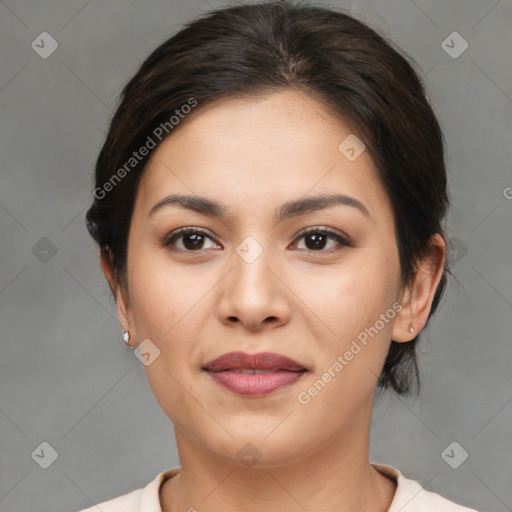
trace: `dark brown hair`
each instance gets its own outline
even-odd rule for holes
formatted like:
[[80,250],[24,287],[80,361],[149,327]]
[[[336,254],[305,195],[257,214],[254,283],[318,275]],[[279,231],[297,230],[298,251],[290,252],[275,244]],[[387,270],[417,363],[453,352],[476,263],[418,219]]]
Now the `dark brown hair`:
[[[427,99],[423,83],[407,58],[388,41],[353,16],[334,10],[284,1],[270,1],[256,4],[240,5],[211,12],[192,22],[153,51],[124,88],[95,168],[95,198],[86,215],[87,228],[104,253],[110,258],[119,284],[125,281],[127,241],[137,188],[146,163],[155,148],[136,160],[129,160],[151,138],[158,145],[155,129],[166,126],[165,135],[172,134],[171,116],[183,118],[184,106],[195,101],[199,109],[219,99],[236,97],[249,98],[288,89],[301,90],[323,104],[332,113],[339,116],[364,143],[377,168],[380,179],[392,203],[403,283],[411,282],[420,259],[428,252],[432,235],[439,232],[445,239],[442,224],[448,204],[443,135],[437,119]],[[400,395],[420,388],[416,338],[409,342],[399,343],[392,341],[378,385],[379,389],[391,388]],[[435,311],[445,287],[448,268],[447,263],[429,315]]]

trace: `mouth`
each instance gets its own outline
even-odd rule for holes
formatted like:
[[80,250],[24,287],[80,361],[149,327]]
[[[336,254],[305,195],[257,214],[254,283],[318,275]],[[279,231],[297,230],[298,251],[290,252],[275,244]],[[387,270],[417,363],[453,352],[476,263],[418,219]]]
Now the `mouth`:
[[219,357],[205,365],[202,369],[210,375],[214,382],[234,393],[239,395],[255,397],[269,394],[285,386],[295,384],[308,370],[298,362],[279,354],[271,353],[248,354],[241,352],[232,352]]
[[246,368],[242,369],[234,368],[233,369],[223,370],[224,371],[232,371],[230,372],[246,375],[261,375],[265,374],[272,373],[287,371],[292,371],[297,372],[306,371],[305,369],[301,370],[287,370],[279,368],[271,369],[252,369]]

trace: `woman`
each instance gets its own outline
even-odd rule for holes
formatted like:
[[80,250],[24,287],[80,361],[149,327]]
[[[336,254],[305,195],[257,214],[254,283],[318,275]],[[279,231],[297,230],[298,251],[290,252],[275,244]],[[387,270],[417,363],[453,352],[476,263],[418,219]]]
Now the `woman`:
[[137,349],[154,395],[174,425],[181,466],[161,473],[145,487],[98,505],[102,511],[296,511],[468,511],[406,478],[397,468],[368,461],[373,392],[390,388],[403,395],[420,390],[415,349],[419,335],[437,306],[447,281],[446,247],[442,224],[448,203],[442,132],[415,71],[404,57],[370,28],[346,14],[322,8],[275,1],[217,10],[185,27],[153,52],[127,84],[96,165],[94,201],[87,213],[87,226],[100,248],[100,262],[116,301],[126,344]]

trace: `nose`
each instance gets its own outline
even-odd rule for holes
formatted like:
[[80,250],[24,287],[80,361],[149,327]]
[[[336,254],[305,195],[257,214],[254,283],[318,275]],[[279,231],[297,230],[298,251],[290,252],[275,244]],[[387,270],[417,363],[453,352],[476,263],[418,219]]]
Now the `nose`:
[[291,315],[291,310],[289,302],[290,292],[280,269],[270,250],[264,250],[255,259],[249,258],[244,258],[243,252],[233,254],[231,270],[222,281],[221,288],[221,295],[217,310],[219,318],[222,322],[231,326],[238,323],[243,328],[252,331],[278,327],[287,323]]

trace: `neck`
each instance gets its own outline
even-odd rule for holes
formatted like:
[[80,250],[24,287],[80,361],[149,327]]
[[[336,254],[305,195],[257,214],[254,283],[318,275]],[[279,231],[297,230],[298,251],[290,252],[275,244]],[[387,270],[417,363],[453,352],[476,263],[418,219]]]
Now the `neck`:
[[207,452],[192,441],[179,429],[175,429],[181,464],[181,473],[163,483],[160,494],[163,512],[178,510],[198,510],[207,509],[212,512],[230,512],[239,511],[241,502],[245,512],[284,512],[302,510],[321,510],[327,512],[358,512],[362,510],[370,512],[387,512],[396,490],[396,484],[376,471],[369,463],[369,446],[371,402],[344,432],[338,433],[320,449],[307,456],[297,456],[292,462],[277,466],[262,466],[258,463],[251,467],[241,467],[239,463],[230,463]]

